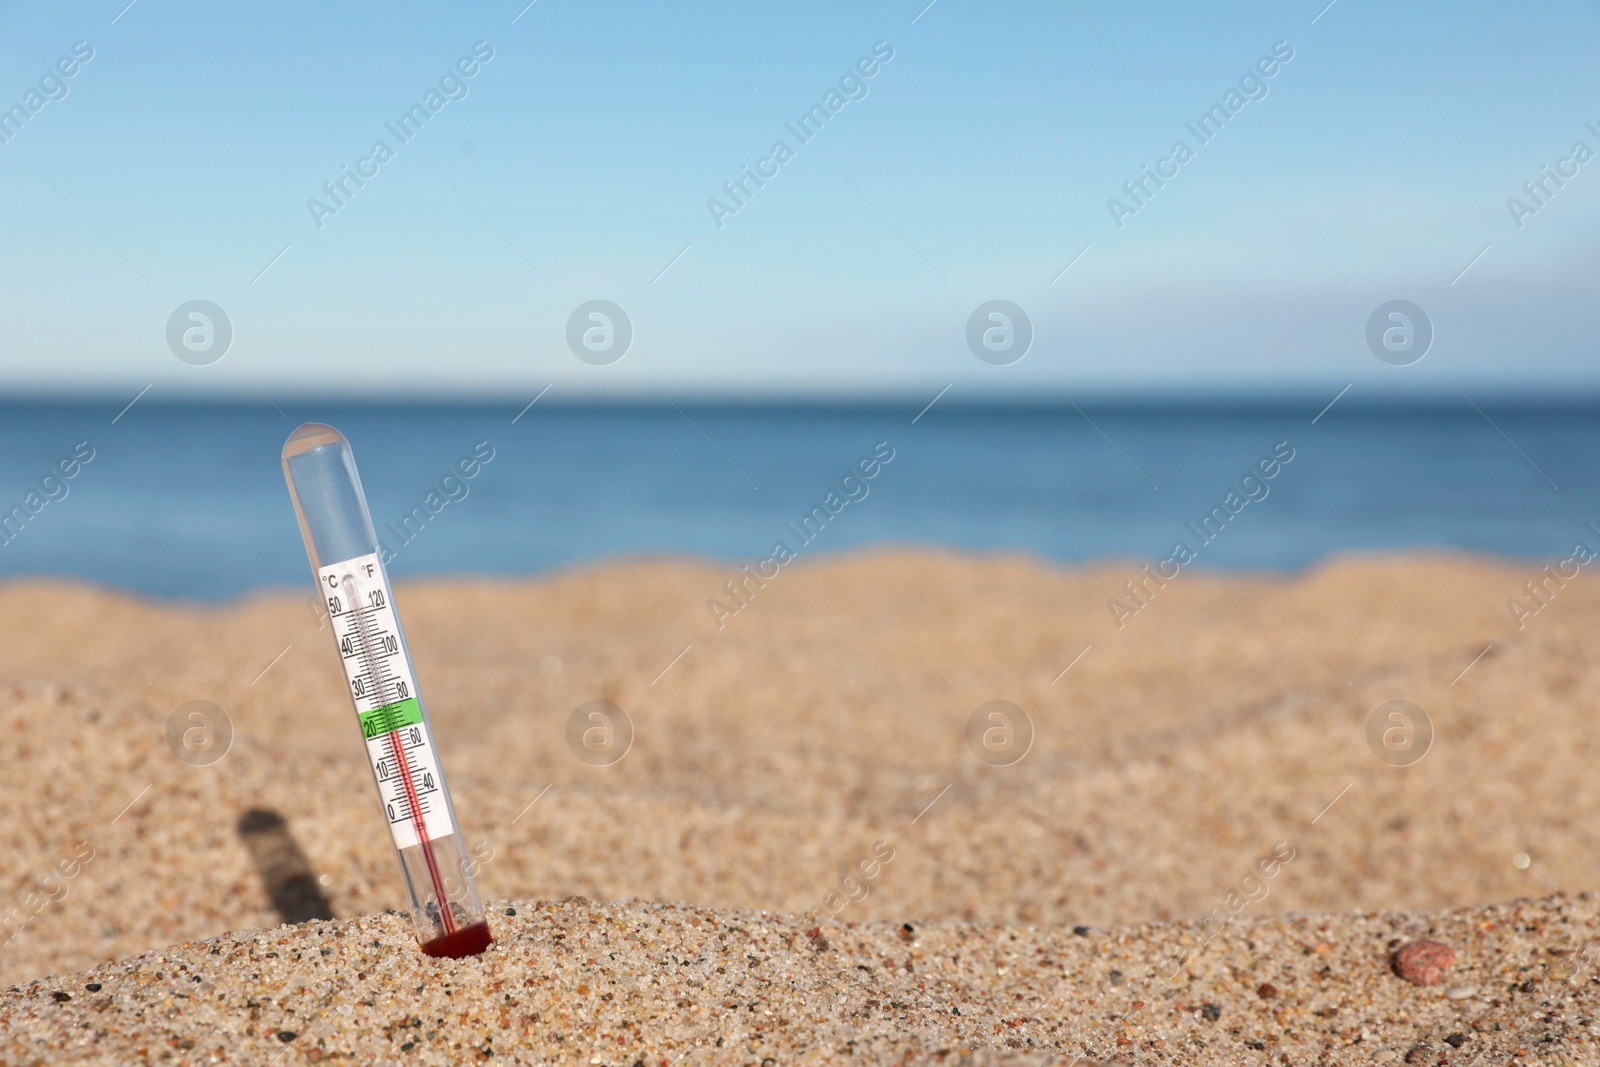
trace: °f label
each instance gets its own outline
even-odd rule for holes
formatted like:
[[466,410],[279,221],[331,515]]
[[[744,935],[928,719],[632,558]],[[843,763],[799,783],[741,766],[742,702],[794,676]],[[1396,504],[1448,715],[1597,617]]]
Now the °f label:
[[444,798],[436,748],[423,718],[410,665],[404,653],[386,579],[376,554],[369,554],[321,568],[319,580],[380,795],[396,847],[402,849],[455,833]]

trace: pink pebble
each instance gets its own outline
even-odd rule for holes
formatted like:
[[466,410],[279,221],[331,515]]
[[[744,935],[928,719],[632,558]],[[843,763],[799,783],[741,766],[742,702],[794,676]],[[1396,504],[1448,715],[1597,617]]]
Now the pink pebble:
[[1456,952],[1448,945],[1433,940],[1417,940],[1403,945],[1394,955],[1391,968],[1398,977],[1420,986],[1427,986],[1442,982],[1456,958]]

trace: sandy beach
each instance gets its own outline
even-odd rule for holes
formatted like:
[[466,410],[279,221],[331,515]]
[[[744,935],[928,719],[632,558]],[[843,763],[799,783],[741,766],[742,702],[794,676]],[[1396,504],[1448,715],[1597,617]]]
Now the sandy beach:
[[[730,618],[708,611],[737,565],[640,559],[533,580],[400,583],[396,597],[498,941],[481,959],[438,963],[414,951],[395,867],[325,624],[296,593],[261,595],[218,608],[158,604],[67,581],[20,581],[0,589],[0,726],[10,754],[0,983],[0,1062],[465,1062],[468,1057],[529,1063],[890,1061],[1236,1063],[1502,1062],[1592,1062],[1596,838],[1595,742],[1581,702],[1600,682],[1591,640],[1600,600],[1580,576],[1520,618],[1507,607],[1539,567],[1458,557],[1341,558],[1294,578],[1183,573],[1120,621],[1106,606],[1140,570],[1134,562],[1068,570],[1023,558],[882,551],[788,567]],[[583,763],[566,741],[573,709],[600,698],[626,711],[634,739],[615,762]],[[233,736],[220,760],[186,764],[169,745],[169,719],[190,700],[222,708]],[[994,700],[1021,707],[1033,737],[1021,751],[968,743],[974,711]],[[1425,712],[1432,743],[1383,755],[1368,720],[1395,699]],[[1439,984],[1418,987],[1392,973],[1392,953],[1418,937],[1451,945],[1456,960]]]

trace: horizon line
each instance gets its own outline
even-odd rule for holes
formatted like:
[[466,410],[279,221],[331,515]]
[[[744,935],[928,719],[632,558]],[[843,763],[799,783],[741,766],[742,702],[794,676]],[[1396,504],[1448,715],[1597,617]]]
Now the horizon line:
[[[524,386],[456,389],[341,390],[288,385],[274,389],[269,401],[372,407],[476,408],[505,405],[577,408],[655,408],[680,403],[701,407],[800,408],[885,408],[902,406],[958,408],[1064,408],[1080,402],[1098,407],[1155,408],[1280,408],[1314,404],[1319,411],[1332,401],[1345,408],[1437,407],[1462,405],[1464,394],[1456,383],[1398,388],[1387,384],[1375,395],[1371,384],[1355,382],[1289,386],[1178,388],[1146,388],[1081,384],[1071,387],[1071,399],[1048,381],[1037,389],[999,388],[951,383],[920,388],[905,387],[862,389],[675,389],[670,402],[656,389],[598,390],[580,387],[569,391],[554,382]],[[268,396],[259,389],[160,388],[157,381],[144,386],[75,388],[0,388],[0,407],[126,405],[132,397],[145,406],[255,406]],[[1561,387],[1466,381],[1467,388],[1484,391],[1473,400],[1501,407],[1582,408],[1600,406],[1600,384]]]

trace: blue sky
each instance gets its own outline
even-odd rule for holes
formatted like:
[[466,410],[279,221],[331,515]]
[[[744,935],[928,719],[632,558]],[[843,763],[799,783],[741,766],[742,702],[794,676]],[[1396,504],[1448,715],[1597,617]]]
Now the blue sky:
[[[1583,140],[1600,152],[1600,98],[1592,55],[1600,14],[1593,4],[1514,5],[1501,0],[1240,4],[976,3],[728,4],[697,0],[322,5],[300,0],[0,4],[0,108],[19,104],[80,40],[95,53],[1,150],[0,386],[10,391],[298,392],[559,395],[751,393],[1011,393],[1329,390],[1350,382],[1392,391],[1594,391],[1600,159],[1588,163],[1518,228],[1506,202]],[[1421,304],[1437,330],[1431,352],[1412,367],[1380,363],[1363,340],[1368,314],[1395,297]],[[980,362],[964,340],[972,309],[998,297],[1022,306],[1036,334],[1026,358],[1006,367]],[[169,315],[193,298],[221,305],[235,332],[226,357],[205,367],[179,362],[165,340]],[[567,318],[592,298],[624,307],[635,337],[621,362],[593,367],[567,349]],[[1294,53],[1207,145],[1185,130],[1280,41]],[[786,129],[880,43],[894,53],[808,144]],[[408,144],[386,130],[480,42],[494,52]],[[1106,203],[1182,138],[1196,154],[1119,229]],[[706,202],[781,139],[794,156],[719,229]],[[306,203],[382,139],[395,154],[319,228]]]

